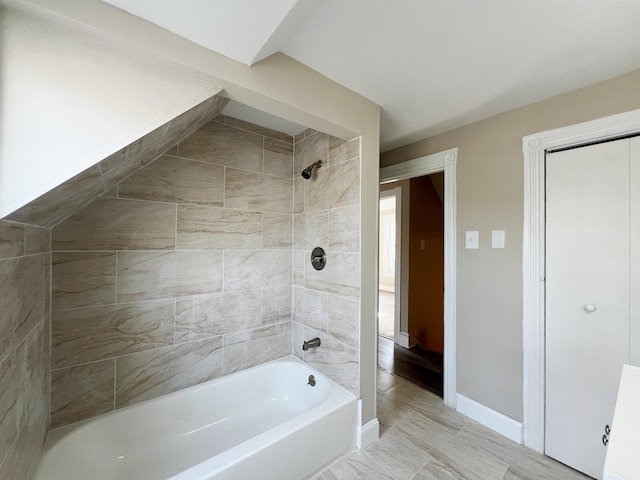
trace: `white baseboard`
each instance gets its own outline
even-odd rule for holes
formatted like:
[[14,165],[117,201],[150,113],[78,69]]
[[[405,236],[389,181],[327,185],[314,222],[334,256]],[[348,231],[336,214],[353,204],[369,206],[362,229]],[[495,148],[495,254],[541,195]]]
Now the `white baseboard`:
[[379,436],[379,423],[377,417],[364,425],[358,427],[356,442],[357,449],[363,450],[373,443],[378,440]]
[[404,332],[399,332],[397,343],[401,346],[405,348],[409,348],[412,346],[411,341],[410,335],[408,333]]
[[456,410],[462,414],[474,420],[519,444],[523,444],[523,427],[522,423],[515,420],[460,394],[456,394],[457,401]]

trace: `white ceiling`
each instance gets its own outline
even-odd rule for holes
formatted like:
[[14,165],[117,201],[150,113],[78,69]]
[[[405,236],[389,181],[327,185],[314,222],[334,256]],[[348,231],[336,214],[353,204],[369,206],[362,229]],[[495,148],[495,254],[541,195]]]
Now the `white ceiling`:
[[381,108],[381,147],[383,151],[537,101],[606,79],[640,67],[640,0],[269,0],[106,0],[111,3],[202,45],[246,64],[252,64],[279,50],[379,104]]

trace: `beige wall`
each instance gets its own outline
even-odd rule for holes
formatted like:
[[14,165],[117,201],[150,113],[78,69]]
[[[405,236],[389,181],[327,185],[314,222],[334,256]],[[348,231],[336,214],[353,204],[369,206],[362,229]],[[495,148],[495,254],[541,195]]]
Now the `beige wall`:
[[[296,355],[359,397],[359,357],[360,261],[360,138],[346,142],[309,129],[295,145],[294,158],[294,250],[293,294],[294,298],[293,350]],[[324,270],[316,271],[310,263],[311,250],[316,247],[322,247],[328,256]],[[308,181],[302,178],[299,172],[320,158],[323,164]],[[321,338],[321,347],[302,351],[302,342],[315,337]]]
[[[386,166],[455,147],[459,148],[457,170],[457,385],[459,393],[517,420],[522,420],[522,237],[523,211],[523,170],[522,137],[533,133],[578,123],[640,108],[640,69],[630,73],[429,138],[383,154],[380,166]],[[464,250],[464,230],[480,230],[480,250]],[[504,250],[489,248],[491,229],[506,230],[506,246]]]
[[48,229],[0,220],[0,479],[26,479],[32,477],[49,425],[49,328],[50,324],[49,305],[49,283],[50,233]]
[[101,197],[79,210],[52,230],[52,428],[77,421],[244,369],[291,353],[293,149],[293,138],[220,115]]

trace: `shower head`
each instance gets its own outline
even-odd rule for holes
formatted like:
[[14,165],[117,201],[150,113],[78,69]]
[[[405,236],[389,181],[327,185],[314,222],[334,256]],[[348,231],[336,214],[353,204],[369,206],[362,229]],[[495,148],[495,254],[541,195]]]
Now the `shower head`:
[[319,160],[309,166],[305,169],[303,170],[301,174],[304,179],[310,179],[312,175],[314,168],[319,169],[317,168],[321,168],[322,164],[322,160]]

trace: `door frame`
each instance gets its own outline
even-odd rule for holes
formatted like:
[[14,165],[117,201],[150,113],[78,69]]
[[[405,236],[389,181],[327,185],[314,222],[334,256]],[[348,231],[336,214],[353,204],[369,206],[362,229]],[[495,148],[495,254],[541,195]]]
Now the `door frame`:
[[456,405],[456,262],[456,168],[458,149],[455,148],[414,159],[380,169],[379,180],[381,184],[437,173],[444,172],[444,310],[444,337],[443,400],[445,404],[455,409]]
[[570,147],[574,147],[609,139],[631,135],[640,132],[640,109],[574,125],[559,128],[526,136],[522,140],[524,159],[524,212],[523,235],[523,425],[525,446],[544,454],[545,386],[545,227],[546,222],[545,211],[545,159],[547,151]]
[[394,292],[394,342],[406,347],[401,341],[402,333],[400,330],[400,318],[402,311],[401,307],[402,287],[401,275],[402,273],[401,259],[402,243],[402,187],[395,187],[395,188],[380,192],[380,199],[392,197],[395,197],[395,210],[396,236],[395,253]]

